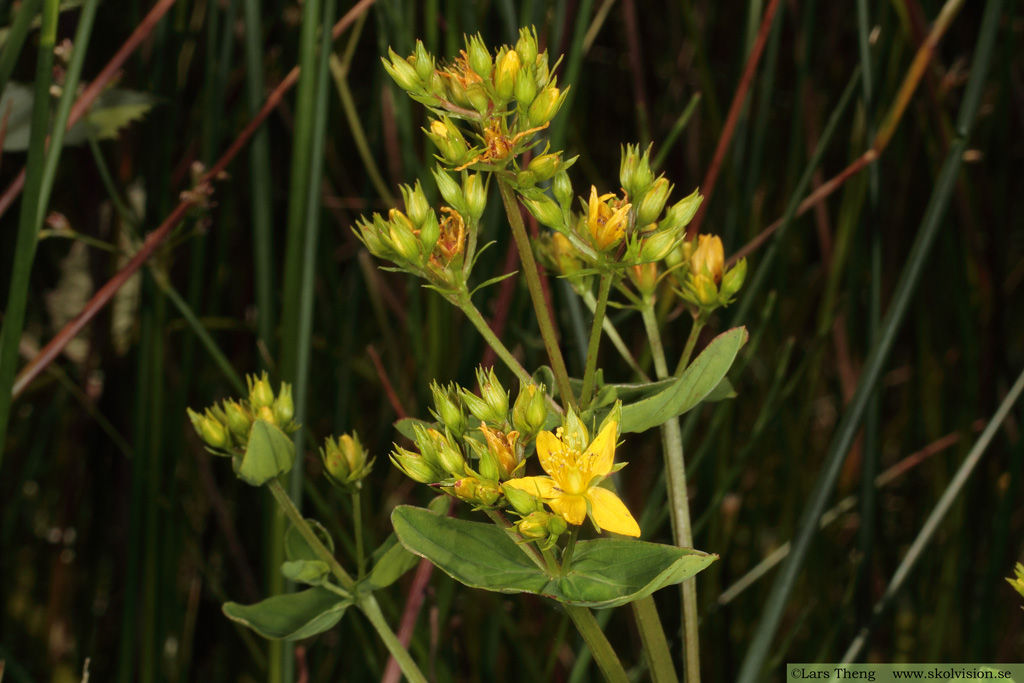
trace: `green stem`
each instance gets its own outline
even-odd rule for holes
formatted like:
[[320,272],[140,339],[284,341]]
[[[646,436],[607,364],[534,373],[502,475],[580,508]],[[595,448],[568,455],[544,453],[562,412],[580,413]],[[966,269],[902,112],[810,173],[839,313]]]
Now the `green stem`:
[[[464,292],[455,296],[447,297],[450,302],[462,311],[499,357],[518,379],[528,384],[533,382],[532,377],[494,333],[480,312],[472,303],[467,293]],[[563,409],[549,396],[547,396],[548,406],[561,416]]]
[[573,525],[571,528],[569,538],[566,546],[562,554],[562,561],[560,575],[565,576],[570,570],[575,547],[578,538],[580,527]]
[[662,625],[652,596],[648,596],[630,603],[632,608],[645,653],[649,664],[653,683],[677,683],[677,678],[671,655]]
[[551,576],[556,578],[559,574],[559,567],[549,551],[544,551],[543,555],[531,542],[525,542],[524,538],[500,511],[488,508],[484,510],[489,518],[500,528],[505,531],[521,550],[541,569],[547,572]]
[[356,551],[357,575],[360,580],[365,576],[365,555],[363,537],[362,521],[361,498],[360,492],[358,490],[352,493],[353,521]]
[[[678,418],[672,418],[662,425],[662,435],[666,464],[666,477],[675,544],[679,547],[692,548],[693,544],[686,480],[686,475],[681,433]],[[698,683],[700,679],[698,616],[695,581],[689,579],[680,585],[682,600],[686,677],[687,683]],[[646,299],[641,310],[646,332],[648,336],[658,380],[669,376],[659,329],[652,301]],[[691,331],[691,338],[697,335]]]
[[573,605],[565,604],[564,608],[586,643],[606,680],[610,683],[628,683],[629,679],[622,665],[603,632],[589,609]]
[[513,189],[507,181],[496,176],[499,188],[519,254],[523,272],[534,307],[538,323],[562,401],[566,406],[575,406],[576,400],[571,388],[565,363],[559,347],[550,311],[544,298],[540,279],[532,249]]
[[[613,345],[620,354],[623,359],[636,374],[639,379],[644,382],[650,381],[649,378],[640,366],[620,335],[610,318],[605,316],[602,325],[605,333]],[[596,312],[597,306],[597,301],[592,292],[588,290],[578,291],[574,289],[581,297],[585,304],[592,314]]]
[[407,650],[402,644],[388,624],[375,598],[372,593],[366,593],[359,598],[358,605],[360,609],[373,626],[405,676],[410,683],[427,683],[427,680]]
[[588,346],[585,369],[579,404],[581,410],[585,409],[589,404],[592,397],[594,380],[602,328],[605,317],[610,290],[614,279],[611,273],[602,273],[600,280],[598,296]]
[[344,589],[352,593],[355,586],[355,582],[311,528],[277,478],[272,479],[267,486],[281,510],[288,519],[321,560],[327,564],[332,573]]
[[695,319],[685,346],[678,363],[675,372],[675,376],[680,376],[685,370],[689,363],[699,335],[706,323],[706,319],[702,314]]

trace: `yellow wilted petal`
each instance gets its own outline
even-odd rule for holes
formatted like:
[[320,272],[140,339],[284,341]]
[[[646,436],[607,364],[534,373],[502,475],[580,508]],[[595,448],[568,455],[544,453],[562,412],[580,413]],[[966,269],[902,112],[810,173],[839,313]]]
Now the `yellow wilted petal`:
[[587,496],[591,504],[591,513],[595,522],[602,530],[629,536],[639,537],[641,532],[637,523],[622,501],[612,492],[604,488],[594,487],[589,490]]

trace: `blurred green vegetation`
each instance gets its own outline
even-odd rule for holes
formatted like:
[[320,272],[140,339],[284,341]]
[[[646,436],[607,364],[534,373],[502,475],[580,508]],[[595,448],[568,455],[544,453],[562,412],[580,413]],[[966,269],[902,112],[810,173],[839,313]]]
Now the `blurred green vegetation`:
[[[764,0],[713,2],[377,0],[336,40],[325,90],[300,83],[150,261],[13,402],[0,471],[0,658],[9,681],[79,680],[87,657],[95,681],[261,680],[280,668],[277,653],[220,614],[222,601],[255,601],[277,578],[270,501],[199,447],[184,411],[237,392],[238,376],[261,369],[296,382],[306,434],[303,503],[352,552],[351,511],[323,479],[314,447],[324,435],[356,429],[378,462],[360,500],[370,548],[388,534],[390,509],[422,493],[386,462],[397,416],[427,416],[429,378],[471,385],[475,365],[495,361],[466,319],[411,279],[378,270],[350,231],[358,215],[392,207],[399,183],[427,177],[433,155],[420,132],[427,115],[393,85],[378,61],[389,47],[408,55],[418,37],[436,54],[452,55],[478,30],[488,43],[514,42],[518,26],[534,24],[573,93],[549,133],[553,147],[581,157],[571,172],[577,192],[617,190],[620,143],[652,143],[678,199],[703,182],[766,5]],[[1018,1],[1004,2],[993,42],[976,52],[986,2],[964,2],[945,34],[881,158],[748,257],[754,273],[770,248],[775,257],[756,290],[741,290],[740,303],[713,319],[700,344],[729,325],[740,307],[753,336],[731,376],[740,396],[705,408],[684,427],[697,546],[723,559],[697,579],[704,679],[733,680],[763,616],[776,571],[771,569],[741,592],[729,589],[796,534],[844,409],[850,402],[935,189],[948,202],[915,294],[829,504],[857,495],[814,540],[772,641],[765,679],[781,680],[780,663],[839,660],[1024,362],[1024,130],[1024,26]],[[316,23],[342,17],[351,3],[236,0],[178,0],[124,64],[116,85],[152,97],[153,107],[110,139],[80,139],[62,151],[28,281],[13,293],[27,304],[18,370],[70,320],[193,188],[199,164],[211,167],[301,56],[315,63]],[[783,215],[855,70],[861,74],[810,179],[811,192],[860,157],[883,122],[942,1],[904,0],[845,3],[792,0],[780,6],[702,225],[735,252]],[[905,587],[874,629],[865,656],[878,661],[1020,661],[1024,654],[1021,602],[1003,580],[1022,556],[1022,443],[1019,406],[991,445]],[[410,648],[426,673],[440,681],[588,680],[574,632],[550,602],[467,590],[434,571]],[[302,649],[296,671],[311,681],[380,679],[387,653],[355,614]],[[650,539],[670,540],[658,438],[626,438],[623,494]],[[513,278],[476,296],[477,304],[529,369],[547,362],[522,281]],[[50,0],[0,0],[0,25],[11,27],[0,55],[0,81],[36,87],[40,31],[24,19]],[[80,78],[90,82],[151,9],[133,0],[99,4]],[[979,52],[992,59],[966,152],[951,188],[938,184],[940,170],[958,135],[955,123]],[[581,376],[590,317],[564,282],[550,280],[570,375]],[[476,272],[502,274],[516,264],[496,190],[486,216],[485,239],[495,241]],[[10,302],[16,238],[22,198],[0,218],[0,300]],[[599,615],[626,666],[637,666],[638,636],[627,609]],[[665,344],[678,356],[689,329],[686,315],[663,309]],[[678,595],[656,594],[671,646],[680,652]],[[397,629],[413,573],[381,599],[385,615]],[[636,313],[614,312],[613,317],[628,346],[643,349],[643,329]],[[4,149],[0,188],[8,188],[31,155]],[[602,358],[608,381],[636,379],[606,342]],[[83,9],[69,6],[57,20],[57,42],[73,37]],[[909,467],[877,488],[861,485],[900,462]],[[69,69],[58,56],[54,74],[59,83]]]

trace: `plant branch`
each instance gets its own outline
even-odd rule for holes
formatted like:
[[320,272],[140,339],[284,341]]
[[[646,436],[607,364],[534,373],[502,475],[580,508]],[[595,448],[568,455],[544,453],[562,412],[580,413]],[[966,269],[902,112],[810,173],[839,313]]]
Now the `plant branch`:
[[594,379],[597,363],[602,328],[605,317],[609,295],[614,276],[609,273],[602,273],[600,280],[598,296],[588,346],[585,369],[579,403],[581,410],[586,408],[592,399]]

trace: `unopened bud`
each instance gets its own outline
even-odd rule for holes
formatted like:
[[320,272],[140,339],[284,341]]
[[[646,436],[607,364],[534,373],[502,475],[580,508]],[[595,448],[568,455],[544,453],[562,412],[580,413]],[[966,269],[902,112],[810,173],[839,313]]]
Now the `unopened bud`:
[[640,293],[649,296],[656,292],[658,280],[658,267],[656,262],[649,262],[632,266],[627,269],[627,274],[634,285]]
[[636,208],[636,227],[641,228],[655,222],[661,213],[664,207],[672,188],[665,176],[657,180],[647,189]]
[[436,167],[433,172],[438,188],[446,203],[461,214],[468,214],[464,194],[458,183],[449,176],[441,167]]
[[486,115],[490,108],[491,102],[490,97],[482,85],[475,83],[469,86],[466,90],[466,97],[469,102],[475,111],[482,115]]
[[413,226],[407,217],[397,209],[392,209],[389,214],[389,235],[393,249],[400,258],[408,262],[418,263],[420,255],[420,250],[417,237],[413,233]]
[[650,168],[650,147],[641,154],[639,145],[627,145],[623,150],[620,165],[620,183],[630,200],[641,197],[653,180],[653,174]]
[[538,54],[538,42],[535,28],[520,28],[519,33],[519,38],[516,44],[515,49],[522,64],[528,66],[532,66],[536,61]]
[[417,92],[423,90],[423,83],[420,78],[415,67],[406,60],[389,48],[389,52],[390,62],[382,58],[383,65],[387,71],[400,87],[409,92]]
[[423,224],[430,210],[430,206],[418,180],[413,188],[407,185],[401,185],[400,189],[405,206],[405,211],[413,225],[418,228]]
[[692,287],[696,300],[700,306],[710,308],[716,307],[718,302],[718,288],[712,279],[704,274],[697,274],[693,276]]
[[660,261],[665,258],[673,251],[678,239],[675,234],[659,230],[652,235],[644,240],[640,252],[640,260],[644,262],[655,262]]
[[462,407],[462,402],[457,388],[453,384],[443,388],[434,381],[430,386],[434,401],[436,411],[434,415],[457,439],[464,434],[467,424],[467,419]]
[[528,492],[516,487],[505,485],[501,488],[503,493],[515,511],[522,515],[526,515],[543,509],[542,502],[537,498]]
[[514,87],[514,96],[521,111],[527,111],[537,95],[538,89],[533,73],[533,69],[529,67],[522,67],[516,77]]
[[455,482],[453,489],[456,496],[462,500],[478,505],[489,507],[494,505],[500,496],[500,491],[496,485],[486,482],[482,482],[474,477],[466,477]]
[[563,212],[557,203],[541,191],[537,190],[528,195],[520,194],[520,200],[537,221],[543,225],[558,231],[565,230],[565,225]]
[[554,86],[548,86],[538,94],[529,108],[528,119],[531,128],[537,128],[545,125],[556,115],[564,101],[568,88],[563,92]]
[[745,258],[737,262],[734,267],[727,271],[723,276],[720,288],[720,295],[723,302],[730,302],[733,296],[739,291],[743,284],[747,273],[747,264]]
[[474,174],[468,174],[463,184],[463,192],[465,200],[465,205],[466,213],[474,223],[479,221],[486,207],[487,193],[482,174],[478,173]]
[[551,178],[565,166],[562,160],[560,153],[550,153],[537,156],[531,160],[526,169],[533,173],[535,178],[535,182],[542,182]]
[[544,428],[548,415],[548,411],[544,386],[531,383],[527,384],[521,382],[519,394],[513,408],[512,422],[515,429],[523,434],[532,436]]
[[414,67],[418,76],[422,83],[429,83],[434,72],[434,59],[426,49],[421,40],[417,40],[414,54],[415,56],[415,62]]
[[362,480],[370,473],[374,459],[368,459],[367,454],[354,432],[352,435],[344,434],[336,440],[328,438],[320,452],[329,481],[338,488],[351,492],[360,489]]
[[469,39],[467,49],[470,68],[482,78],[486,80],[490,77],[493,67],[492,56],[483,41],[479,34]]
[[571,207],[573,199],[573,191],[572,184],[564,167],[554,177],[552,185],[552,190],[555,197],[561,207],[564,211],[568,211]]
[[274,399],[274,394],[272,389],[266,371],[258,378],[255,376],[248,376],[247,380],[249,392],[249,402],[252,408],[257,411],[265,406],[272,406]]
[[232,400],[230,401],[224,401],[222,410],[225,417],[227,426],[232,435],[237,443],[243,444],[247,441],[252,423],[252,417],[246,409],[237,401]]
[[212,415],[208,409],[204,415],[200,415],[188,408],[187,413],[197,433],[206,445],[214,449],[222,450],[231,446],[230,436],[227,428]]
[[664,219],[659,224],[662,230],[680,232],[690,223],[701,204],[703,197],[699,194],[699,190],[695,190],[690,195],[684,198],[669,208]]
[[282,382],[280,388],[278,395],[272,406],[274,418],[274,423],[283,431],[287,433],[293,432],[295,426],[292,422],[295,412],[292,394],[292,385]]
[[500,103],[506,102],[513,96],[515,79],[521,67],[521,62],[517,53],[513,50],[507,50],[499,54],[493,78],[495,91]]
[[477,379],[481,392],[481,397],[488,407],[488,413],[484,416],[476,416],[481,420],[496,423],[504,423],[507,419],[509,408],[509,394],[500,383],[492,368],[485,372],[482,367],[477,370]]
[[390,458],[395,466],[412,479],[420,483],[429,484],[435,483],[444,479],[444,474],[436,467],[417,454],[397,446],[391,454]]

